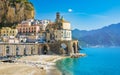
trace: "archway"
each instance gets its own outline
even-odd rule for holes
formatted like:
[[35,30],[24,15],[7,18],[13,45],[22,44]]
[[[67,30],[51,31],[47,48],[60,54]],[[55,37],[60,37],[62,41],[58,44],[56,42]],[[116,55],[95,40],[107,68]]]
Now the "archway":
[[31,47],[31,55],[35,54],[34,53],[34,47]]
[[64,54],[68,54],[68,47],[64,42],[63,44],[62,42],[61,47],[64,51]]
[[68,47],[68,46],[64,49],[66,50],[66,54],[69,54]]
[[73,43],[73,50],[75,54],[76,52],[76,45],[77,44]]
[[20,55],[19,54],[19,47],[16,47],[16,56]]
[[38,49],[38,53],[40,56],[41,52],[41,45]]
[[44,45],[42,50],[42,54],[44,54],[44,55],[48,54],[48,46]]
[[6,51],[7,57],[10,53],[9,46],[6,46]]
[[27,52],[25,47],[24,50],[24,55],[27,55]]

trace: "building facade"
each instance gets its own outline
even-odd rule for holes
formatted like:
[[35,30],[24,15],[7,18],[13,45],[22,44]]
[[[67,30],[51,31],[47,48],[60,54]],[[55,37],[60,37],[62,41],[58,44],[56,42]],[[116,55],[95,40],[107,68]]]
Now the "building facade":
[[45,31],[47,26],[51,21],[49,20],[41,20],[39,21],[40,23],[40,30]]
[[17,29],[13,29],[9,27],[2,27],[1,31],[0,29],[1,35],[1,37],[5,37],[3,36],[10,37],[11,36],[16,37],[18,33],[18,30]]
[[55,30],[54,35],[55,33],[55,40],[58,40],[56,41],[61,40],[72,40],[71,35],[71,31],[69,30]]
[[[71,26],[69,22],[65,21],[63,17],[60,17],[62,18],[58,20],[60,21],[56,22],[57,28],[55,31],[55,40],[72,40]],[[58,16],[58,15],[57,14],[57,16]],[[57,20],[57,19],[56,18],[56,20]]]
[[49,24],[46,29],[47,35],[47,40],[50,39],[48,40],[62,41],[68,41],[72,40],[71,26],[71,24],[69,22],[65,21],[63,17],[60,16],[60,13],[56,13],[56,18],[55,22]]
[[22,34],[29,35],[34,34],[34,35],[38,33],[40,30],[40,29],[39,25],[36,25],[32,24],[32,21],[27,20],[29,21],[24,21],[20,24],[18,24],[16,28],[17,28],[18,32],[18,33],[24,35]]

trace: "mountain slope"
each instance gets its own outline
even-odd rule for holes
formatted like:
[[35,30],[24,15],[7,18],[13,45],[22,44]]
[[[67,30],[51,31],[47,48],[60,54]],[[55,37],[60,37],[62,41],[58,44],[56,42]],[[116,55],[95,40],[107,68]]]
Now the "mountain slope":
[[21,22],[21,21],[26,19],[30,19],[34,18],[34,8],[32,4],[32,3],[29,2],[29,0],[0,0],[0,27],[7,26],[14,26],[12,25],[19,23],[17,22]]
[[81,31],[77,29],[76,29],[72,31],[73,35],[73,39],[74,38],[79,40],[81,45],[86,47],[87,46],[91,46],[89,47],[94,46],[101,46],[99,47],[104,46],[105,47],[116,46],[120,46],[120,23],[116,24],[114,24],[104,27],[100,29],[88,31]]

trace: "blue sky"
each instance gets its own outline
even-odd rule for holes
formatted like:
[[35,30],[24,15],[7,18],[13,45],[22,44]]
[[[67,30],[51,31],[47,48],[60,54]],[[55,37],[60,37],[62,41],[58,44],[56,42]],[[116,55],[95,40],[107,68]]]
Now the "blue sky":
[[77,29],[84,30],[89,30],[98,29],[111,24],[119,23],[120,21],[120,0],[30,0],[33,4],[35,8],[35,18],[38,19],[49,19],[53,21],[55,20],[55,14],[56,12],[60,12],[62,17],[63,15],[64,17],[64,18],[72,24],[72,29],[79,28]]

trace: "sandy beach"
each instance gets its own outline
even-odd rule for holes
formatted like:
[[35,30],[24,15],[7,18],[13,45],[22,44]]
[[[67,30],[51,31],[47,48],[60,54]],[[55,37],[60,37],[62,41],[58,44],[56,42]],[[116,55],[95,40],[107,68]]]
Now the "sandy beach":
[[0,75],[61,75],[61,72],[57,70],[56,66],[55,68],[56,64],[55,62],[58,60],[65,58],[66,57],[54,55],[35,55],[33,56],[28,56],[22,57],[19,59],[15,60],[15,63],[0,63]]

